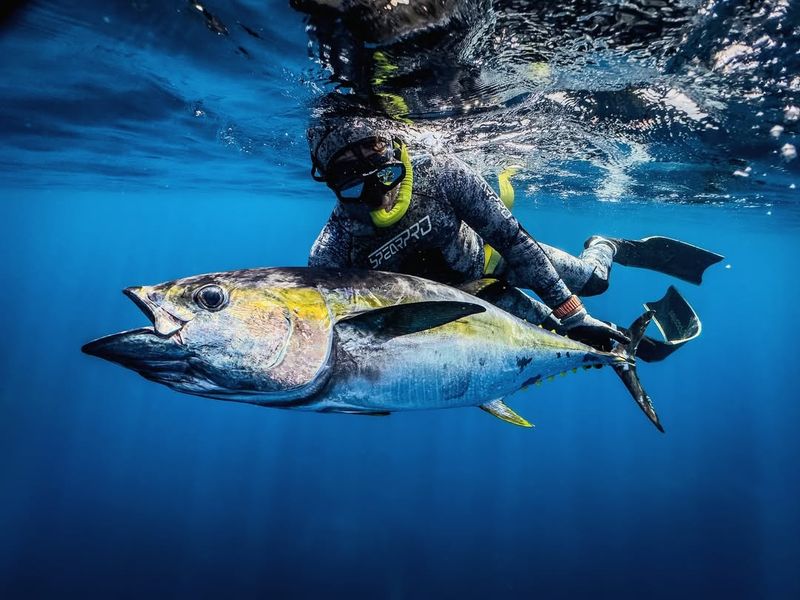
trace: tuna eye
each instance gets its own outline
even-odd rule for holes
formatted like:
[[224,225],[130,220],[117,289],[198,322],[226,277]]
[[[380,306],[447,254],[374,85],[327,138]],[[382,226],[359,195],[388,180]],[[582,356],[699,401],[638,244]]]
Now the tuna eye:
[[211,311],[217,311],[223,308],[227,303],[227,297],[224,290],[218,285],[211,284],[203,287],[196,291],[194,295],[194,299],[197,305],[204,309]]

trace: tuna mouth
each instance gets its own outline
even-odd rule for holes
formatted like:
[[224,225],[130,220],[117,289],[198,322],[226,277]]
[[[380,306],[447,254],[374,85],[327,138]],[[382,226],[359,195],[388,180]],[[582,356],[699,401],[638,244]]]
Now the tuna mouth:
[[149,288],[133,287],[122,290],[142,311],[154,325],[150,327],[144,327],[116,333],[96,339],[82,346],[83,352],[121,365],[137,372],[146,378],[164,383],[178,381],[185,377],[188,367],[189,353],[180,338],[180,331],[185,322],[178,319],[157,304],[150,296]]
[[185,322],[169,312],[154,299],[151,297],[151,288],[143,287],[130,287],[123,290],[123,293],[133,301],[137,305],[153,324],[153,330],[159,335],[163,337],[169,337],[179,332],[182,328]]
[[148,379],[164,382],[177,379],[187,371],[189,354],[184,346],[173,337],[165,338],[157,334],[153,327],[144,327],[112,334],[92,341],[81,347],[84,353],[110,361],[135,371]]

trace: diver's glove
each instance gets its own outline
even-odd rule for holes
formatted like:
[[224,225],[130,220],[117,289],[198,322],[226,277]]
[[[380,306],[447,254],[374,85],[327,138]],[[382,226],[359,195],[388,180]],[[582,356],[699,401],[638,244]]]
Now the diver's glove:
[[620,331],[612,324],[601,321],[590,316],[579,299],[574,295],[553,311],[552,316],[558,318],[560,323],[559,333],[598,349],[608,351],[613,347],[612,341],[625,344],[630,343],[630,338]]

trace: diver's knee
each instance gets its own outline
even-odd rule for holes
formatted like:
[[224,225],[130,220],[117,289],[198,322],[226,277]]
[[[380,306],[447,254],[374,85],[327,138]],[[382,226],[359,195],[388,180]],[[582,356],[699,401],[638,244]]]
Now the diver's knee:
[[592,273],[587,281],[582,288],[579,293],[580,296],[593,296],[602,294],[608,289],[609,285],[608,273],[598,273],[599,269],[595,269]]

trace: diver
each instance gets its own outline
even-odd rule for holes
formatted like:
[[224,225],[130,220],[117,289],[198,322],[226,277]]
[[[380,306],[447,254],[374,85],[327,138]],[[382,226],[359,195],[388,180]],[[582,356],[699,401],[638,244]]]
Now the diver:
[[[627,343],[625,331],[589,315],[579,297],[599,294],[607,290],[612,262],[650,268],[698,282],[705,268],[722,257],[682,242],[658,237],[641,240],[624,240],[594,235],[586,241],[584,251],[577,257],[537,241],[526,231],[483,177],[454,156],[419,152],[412,157],[405,142],[389,124],[370,117],[352,116],[322,119],[308,130],[313,179],[326,183],[339,199],[330,217],[311,248],[308,265],[329,268],[363,268],[411,274],[457,286],[491,276],[505,284],[482,297],[525,320],[555,328],[560,332],[599,348],[609,348],[613,342]],[[532,289],[545,305],[541,304],[515,288]]]

